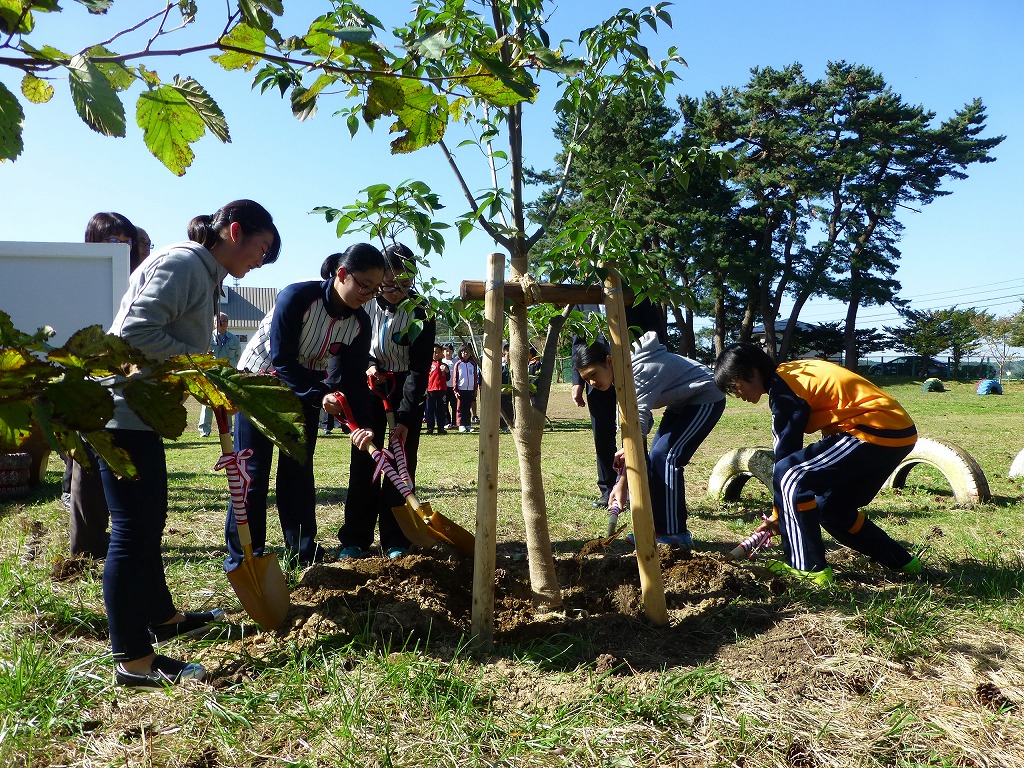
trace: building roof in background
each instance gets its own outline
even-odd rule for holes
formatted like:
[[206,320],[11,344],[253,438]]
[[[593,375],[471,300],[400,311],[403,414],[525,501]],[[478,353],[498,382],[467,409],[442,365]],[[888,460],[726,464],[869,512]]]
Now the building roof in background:
[[220,309],[228,315],[230,327],[245,329],[256,329],[267,312],[275,306],[278,289],[274,288],[244,287],[225,287],[226,303],[222,301]]
[[[809,323],[797,320],[795,326],[797,330],[810,330],[818,326],[817,324]],[[781,334],[785,332],[788,320],[779,319],[775,323],[775,330],[776,334]],[[751,330],[752,335],[757,336],[765,334],[765,325],[762,323],[754,326]]]

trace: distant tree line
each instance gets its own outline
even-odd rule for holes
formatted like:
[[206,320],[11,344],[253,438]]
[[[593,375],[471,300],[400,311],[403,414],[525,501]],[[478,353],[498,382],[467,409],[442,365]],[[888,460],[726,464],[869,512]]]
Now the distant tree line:
[[[624,268],[635,289],[663,303],[676,329],[681,353],[697,355],[696,317],[712,319],[712,350],[717,353],[728,340],[750,340],[755,324],[764,323],[768,348],[776,348],[781,360],[798,354],[809,342],[798,337],[797,321],[807,300],[818,297],[842,301],[847,307],[845,320],[820,332],[840,337],[845,365],[855,369],[860,355],[892,345],[916,351],[927,347],[908,331],[858,329],[856,317],[861,306],[893,304],[909,324],[919,325],[928,314],[907,309],[894,276],[900,256],[901,211],[916,210],[951,191],[942,187],[947,180],[963,179],[970,164],[993,162],[991,152],[1005,137],[984,137],[986,114],[981,100],[976,98],[939,123],[934,112],[906,103],[870,67],[831,61],[822,79],[808,80],[800,63],[780,69],[754,68],[746,85],[679,99],[673,110],[653,91],[617,95],[582,139],[573,129],[578,117],[560,107],[555,135],[564,141],[558,164],[573,159],[573,171],[565,181],[558,171],[533,170],[527,178],[543,187],[535,210],[547,211],[556,196],[564,201],[535,257],[535,266],[557,276],[566,275],[566,242],[580,222],[615,217],[618,236],[629,236],[636,263]],[[950,310],[942,331],[956,363],[968,348],[959,311]],[[793,304],[779,338],[774,326],[786,299]],[[703,162],[718,150],[726,152],[728,162]]]

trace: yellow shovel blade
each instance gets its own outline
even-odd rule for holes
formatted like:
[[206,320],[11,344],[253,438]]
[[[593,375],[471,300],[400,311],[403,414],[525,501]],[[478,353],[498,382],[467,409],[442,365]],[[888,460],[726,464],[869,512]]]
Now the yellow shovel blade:
[[430,510],[429,504],[423,504],[428,514],[427,519],[429,529],[462,556],[473,557],[475,550],[475,538],[471,533],[441,513]]
[[[392,511],[402,532],[412,545],[423,548],[429,548],[435,545],[438,540],[426,523],[422,511],[415,510],[408,502],[400,506],[393,507]],[[424,504],[421,509],[429,509],[429,504]]]
[[239,566],[226,574],[245,612],[265,630],[275,630],[281,626],[288,612],[290,604],[290,596],[285,577],[275,554],[265,554],[259,557],[252,555],[250,550]]
[[475,547],[475,541],[473,535],[441,513],[432,510],[429,502],[422,503],[418,511],[407,502],[404,506],[391,508],[395,517],[407,539],[414,545],[425,548],[432,547],[438,542],[448,545],[464,556],[473,556]]

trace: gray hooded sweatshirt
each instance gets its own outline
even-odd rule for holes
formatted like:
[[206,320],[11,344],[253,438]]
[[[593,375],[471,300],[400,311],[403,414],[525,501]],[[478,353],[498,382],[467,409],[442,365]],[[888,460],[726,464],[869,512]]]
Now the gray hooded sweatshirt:
[[[176,355],[206,353],[209,348],[219,296],[219,285],[228,272],[203,245],[188,241],[170,246],[147,258],[133,273],[109,332],[120,337],[147,355],[161,361]],[[150,429],[128,406],[119,389],[114,389],[114,418],[107,424],[107,428],[143,430]]]
[[672,412],[674,408],[718,402],[725,399],[725,394],[715,385],[712,371],[701,363],[670,352],[658,340],[656,333],[652,331],[645,334],[633,344],[631,359],[632,370],[636,388],[640,421],[644,436],[648,435],[653,425],[653,409],[667,407],[667,412]]

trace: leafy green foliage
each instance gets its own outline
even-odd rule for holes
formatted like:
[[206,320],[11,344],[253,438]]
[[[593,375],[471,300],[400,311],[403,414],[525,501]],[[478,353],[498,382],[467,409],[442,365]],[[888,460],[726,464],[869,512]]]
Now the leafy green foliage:
[[202,117],[181,88],[164,85],[142,93],[137,102],[136,122],[143,131],[145,144],[150,152],[170,170],[179,176],[184,174],[195,156],[190,145],[205,135],[206,127]]
[[306,453],[304,430],[304,417],[301,404],[291,391],[275,376],[248,373],[225,367],[216,367],[205,371],[205,378],[214,384],[219,393],[224,396],[285,453],[300,463],[305,463]]
[[48,102],[52,97],[54,93],[54,87],[45,81],[27,72],[22,81],[22,93],[33,103],[40,104]]
[[[411,232],[421,253],[425,257],[432,252],[441,253],[445,244],[442,232],[449,225],[435,220],[434,215],[443,208],[439,196],[421,181],[406,180],[393,187],[384,183],[372,185],[360,191],[366,197],[340,209],[327,206],[318,206],[312,213],[322,214],[328,222],[337,222],[336,231],[339,238],[352,231],[366,233],[383,247],[402,241],[403,233]],[[428,266],[424,257],[419,261]]]
[[23,150],[22,128],[24,119],[24,112],[17,99],[4,84],[0,82],[0,160],[13,160],[19,156]]
[[53,349],[47,342],[53,330],[41,329],[33,336],[17,330],[6,313],[0,311],[0,450],[13,450],[26,441],[37,423],[50,444],[83,463],[88,463],[82,441],[83,437],[116,472],[132,478],[136,473],[126,453],[114,447],[105,426],[113,415],[112,388],[122,388],[126,402],[142,420],[164,438],[180,437],[186,426],[185,397],[189,394],[213,406],[237,407],[289,455],[302,463],[305,459],[304,419],[298,399],[277,377],[255,376],[227,369],[210,356],[178,357],[157,364],[116,336],[106,334],[96,325],[73,334],[62,348]]
[[246,24],[239,24],[225,36],[221,38],[221,44],[231,49],[212,59],[228,71],[240,69],[247,71],[252,70],[260,60],[259,54],[265,51],[265,33],[257,27]]
[[80,54],[74,56],[68,64],[69,84],[73,101],[77,112],[84,122],[95,131],[104,135],[121,137],[125,136],[125,111],[110,81],[92,61]]

